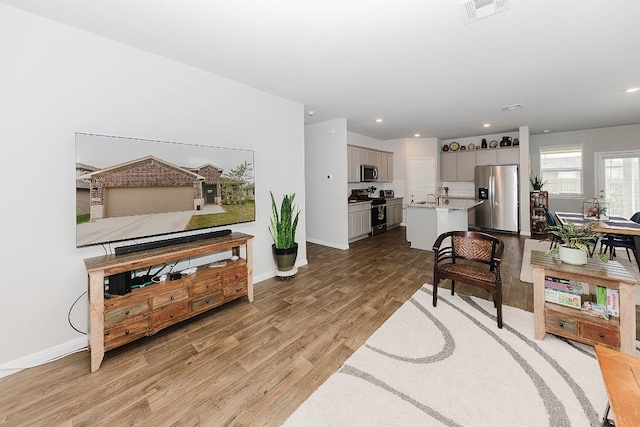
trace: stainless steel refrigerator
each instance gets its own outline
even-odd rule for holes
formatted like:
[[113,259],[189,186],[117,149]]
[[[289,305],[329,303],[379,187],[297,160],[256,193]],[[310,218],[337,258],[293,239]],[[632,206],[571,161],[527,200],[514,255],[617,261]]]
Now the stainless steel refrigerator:
[[475,210],[475,227],[481,229],[519,233],[520,229],[519,212],[519,198],[518,165],[495,165],[493,166],[476,166],[475,173],[476,201],[483,200],[482,204],[477,206]]

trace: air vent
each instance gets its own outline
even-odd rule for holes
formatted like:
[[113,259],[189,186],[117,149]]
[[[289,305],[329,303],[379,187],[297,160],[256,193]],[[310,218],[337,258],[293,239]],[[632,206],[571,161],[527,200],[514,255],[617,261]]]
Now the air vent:
[[504,111],[510,111],[522,108],[524,107],[524,104],[520,103],[518,104],[514,104],[500,107],[501,110]]
[[509,9],[509,4],[508,0],[463,0],[459,4],[465,24],[468,24],[498,13]]

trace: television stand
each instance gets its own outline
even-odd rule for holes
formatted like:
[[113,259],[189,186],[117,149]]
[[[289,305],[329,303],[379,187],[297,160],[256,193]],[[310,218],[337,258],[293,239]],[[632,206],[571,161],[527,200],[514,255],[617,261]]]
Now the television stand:
[[[89,315],[89,344],[91,355],[91,373],[100,368],[105,352],[146,336],[152,335],[160,330],[202,313],[230,301],[246,296],[253,303],[253,236],[241,233],[232,233],[224,236],[120,255],[109,255],[84,259],[88,275]],[[177,280],[169,280],[131,291],[124,295],[114,295],[105,300],[105,277],[174,262],[191,257],[199,257],[230,250],[234,258],[225,260],[226,265],[210,267],[208,263],[201,266],[191,275],[183,275]],[[240,246],[245,246],[245,258],[240,257]]]

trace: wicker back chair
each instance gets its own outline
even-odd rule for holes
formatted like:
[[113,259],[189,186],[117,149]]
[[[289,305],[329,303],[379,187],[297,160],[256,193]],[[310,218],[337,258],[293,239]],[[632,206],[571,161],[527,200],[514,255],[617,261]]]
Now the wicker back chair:
[[[451,279],[451,295],[455,293],[455,282],[459,281],[482,288],[491,293],[497,312],[497,323],[499,328],[503,327],[502,314],[502,286],[500,272],[500,259],[505,246],[502,241],[486,233],[462,231],[450,231],[439,236],[433,246],[434,256],[434,263],[433,306],[437,306],[437,294],[439,281],[445,279]],[[450,246],[441,247],[446,238],[450,238]]]

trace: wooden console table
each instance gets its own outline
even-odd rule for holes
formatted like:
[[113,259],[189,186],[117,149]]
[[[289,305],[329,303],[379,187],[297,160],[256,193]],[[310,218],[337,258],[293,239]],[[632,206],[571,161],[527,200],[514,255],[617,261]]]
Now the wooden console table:
[[[556,256],[548,256],[543,252],[531,251],[531,265],[533,269],[534,299],[534,339],[542,340],[547,332],[562,336],[591,345],[600,344],[635,356],[636,327],[635,294],[636,279],[616,261],[603,262],[598,259],[590,258],[586,265],[572,265],[561,262]],[[615,317],[606,320],[581,314],[579,310],[545,302],[545,276],[578,281],[619,290],[620,315],[619,319]]]
[[616,427],[630,427],[640,425],[640,392],[640,359],[606,348],[596,345],[595,350],[609,399],[602,425],[610,425],[608,418],[609,407],[613,408]]
[[[89,316],[89,345],[91,353],[91,373],[100,368],[105,352],[147,335],[152,335],[160,330],[213,308],[246,295],[253,302],[253,279],[252,256],[253,236],[241,233],[231,233],[230,235],[121,255],[108,255],[85,259],[85,264],[88,274]],[[124,295],[115,295],[105,300],[105,278],[112,275],[173,263],[184,259],[200,257],[223,251],[231,251],[238,259],[227,259],[225,266],[212,268],[207,264],[198,267],[195,273],[176,280],[157,283],[138,289]],[[246,258],[240,258],[240,246],[245,246]]]

